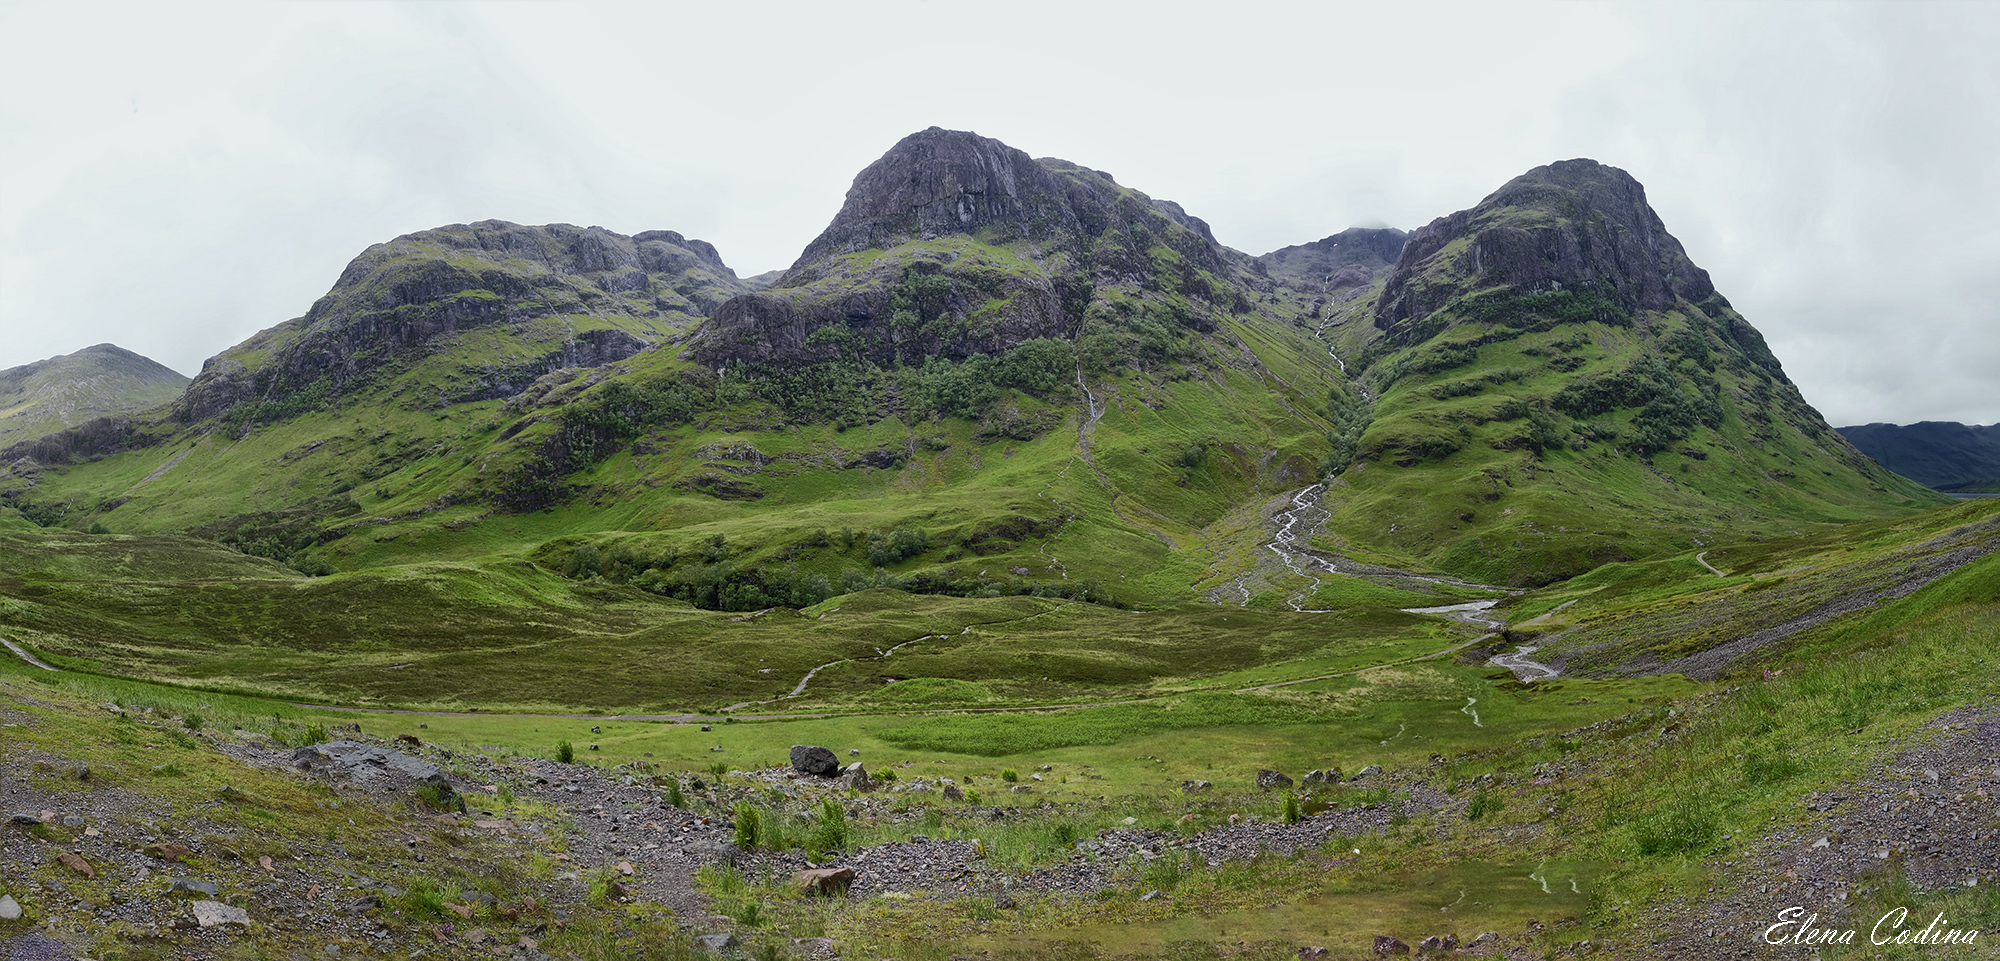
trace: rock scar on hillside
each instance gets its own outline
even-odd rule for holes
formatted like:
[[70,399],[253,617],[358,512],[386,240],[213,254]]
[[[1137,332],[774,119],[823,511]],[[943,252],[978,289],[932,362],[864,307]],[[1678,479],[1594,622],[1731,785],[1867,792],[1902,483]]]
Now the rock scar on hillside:
[[1899,599],[1958,569],[2000,549],[2000,518],[1946,533],[1915,548],[1919,552],[1965,544],[1939,553],[1908,561],[1895,572],[1892,586],[1838,599],[1782,623],[1708,649],[1643,669],[1642,674],[1681,673],[1700,680],[1715,680],[1730,663],[1758,649],[1841,616],[1891,600]]

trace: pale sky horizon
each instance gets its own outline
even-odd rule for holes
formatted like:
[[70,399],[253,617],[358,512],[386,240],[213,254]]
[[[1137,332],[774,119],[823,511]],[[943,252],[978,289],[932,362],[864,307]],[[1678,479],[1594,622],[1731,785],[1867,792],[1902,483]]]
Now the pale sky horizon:
[[207,358],[308,308],[366,246],[429,227],[488,219],[675,231],[712,242],[740,276],[787,266],[835,213],[852,177],[902,136],[932,125],[976,131],[1027,151],[1092,166],[1208,221],[1223,244],[1254,255],[1363,224],[1412,228],[1470,205],[1530,167],[1583,155],[1626,169],[1642,182],[1667,227],[1755,327],[1829,423],[2000,422],[2000,329],[1992,294],[2000,285],[2000,7],[1987,3],[1609,4],[1547,2],[1374,5],[1253,3],[1229,8],[1023,2],[990,8],[908,0],[847,5],[193,3],[168,5],[0,3],[0,286],[0,370],[110,341],[193,376]]

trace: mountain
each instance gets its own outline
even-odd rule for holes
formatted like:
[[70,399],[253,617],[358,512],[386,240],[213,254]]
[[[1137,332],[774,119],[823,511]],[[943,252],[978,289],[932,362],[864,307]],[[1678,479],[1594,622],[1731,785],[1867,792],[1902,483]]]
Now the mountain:
[[[882,564],[867,535],[923,531],[931,547],[887,565],[955,579],[953,590],[1067,589],[1066,563],[1091,555],[1091,578],[1136,575],[1235,534],[1207,529],[1252,503],[1313,483],[1328,452],[1322,386],[1336,365],[1253,258],[1217,244],[1204,222],[1087,167],[1028,155],[977,134],[931,129],[908,137],[858,177],[842,210],[785,275],[750,291],[703,245],[664,233],[622,239],[602,231],[486,224],[427,231],[364,252],[311,311],[214,358],[169,416],[121,429],[80,430],[12,456],[14,501],[76,505],[69,522],[124,531],[193,530],[285,558],[322,557],[343,568],[407,558],[521,552],[562,562],[584,536],[643,560],[639,570],[694,578],[692,539],[725,536],[734,580],[749,604],[788,569],[829,582]],[[827,527],[860,529],[829,549]],[[1185,585],[1144,587],[1144,596],[1185,592]],[[1056,561],[1056,538],[1078,546]]]
[[68,354],[0,371],[0,449],[98,418],[132,413],[154,407],[176,398],[190,383],[190,379],[145,357],[111,344],[99,344]]
[[1882,423],[1837,428],[1839,432],[1858,449],[1892,471],[1939,490],[2000,488],[2000,426],[1970,426],[1954,422],[1922,422],[1905,426]]
[[1755,329],[1736,312],[1667,230],[1637,181],[1624,171],[1587,159],[1536,168],[1504,185],[1473,208],[1442,217],[1411,234],[1374,294],[1369,323],[1333,327],[1329,335],[1372,404],[1350,468],[1327,495],[1338,507],[1328,527],[1336,542],[1393,550],[1459,574],[1518,584],[1546,584],[1612,560],[1696,547],[1722,537],[1787,531],[1803,523],[1859,519],[1892,504],[1911,507],[1936,503],[1925,492],[1878,467],[1829,428],[1799,393]]
[[87,426],[8,452],[7,496],[65,524],[144,532],[192,531],[318,570],[426,559],[527,556],[568,571],[595,571],[710,607],[804,606],[854,584],[893,582],[939,593],[1070,592],[1147,605],[1195,599],[1301,607],[1340,569],[1432,591],[1392,572],[1410,566],[1511,585],[1549,582],[1612,560],[1661,555],[1731,533],[1759,536],[1926,506],[1933,496],[1876,466],[1823,425],[1755,333],[1689,260],[1625,172],[1584,160],[1536,168],[1479,204],[1413,232],[1358,228],[1254,258],[1219,244],[1203,220],[1081,164],[1030,155],[977,133],[930,128],[903,139],[856,177],[838,214],[782,275],[744,284],[708,245],[663,230],[627,238],[596,228],[485,223],[419,232],[364,251],[310,311],[217,356],[164,416]]
[[[840,211],[787,272],[765,289],[733,299],[692,341],[691,354],[706,364],[770,365],[823,362],[849,358],[886,366],[1002,354],[1034,339],[1132,335],[1149,340],[1135,349],[1164,361],[1169,341],[1187,329],[1211,333],[1219,315],[1245,310],[1250,259],[1216,244],[1207,224],[1177,206],[1121,186],[1102,172],[1057,160],[1037,160],[996,140],[934,127],[904,139],[857,176]],[[1133,358],[1132,345],[1106,344]]]

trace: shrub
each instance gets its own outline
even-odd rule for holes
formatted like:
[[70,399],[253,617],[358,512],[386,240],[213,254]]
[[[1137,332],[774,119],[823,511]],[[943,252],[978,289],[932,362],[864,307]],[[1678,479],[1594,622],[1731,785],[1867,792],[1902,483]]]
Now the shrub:
[[329,734],[324,726],[318,723],[309,723],[300,742],[302,746],[324,743],[330,740]]
[[188,714],[182,719],[185,727],[191,731],[197,731],[201,730],[205,723],[204,717],[199,714]]
[[1478,821],[1498,812],[1504,808],[1506,802],[1499,795],[1492,793],[1480,793],[1474,797],[1467,807],[1466,814],[1467,821]]
[[844,808],[834,797],[822,798],[815,812],[815,823],[804,843],[809,860],[820,860],[823,855],[842,850],[849,845],[849,832]]
[[734,810],[735,818],[734,833],[736,846],[746,851],[754,850],[763,839],[762,820],[759,810],[748,801],[737,802]]
[[1300,801],[1298,795],[1292,792],[1287,792],[1283,797],[1281,817],[1285,823],[1297,823],[1302,817]]
[[669,778],[665,786],[665,799],[670,806],[686,810],[687,803],[678,778]]
[[1020,779],[1018,774],[1014,769],[1008,768],[1001,771],[1000,776],[1002,780],[1011,783],[1017,782]]
[[565,764],[574,763],[575,752],[572,743],[566,740],[560,740],[556,749],[556,760]]

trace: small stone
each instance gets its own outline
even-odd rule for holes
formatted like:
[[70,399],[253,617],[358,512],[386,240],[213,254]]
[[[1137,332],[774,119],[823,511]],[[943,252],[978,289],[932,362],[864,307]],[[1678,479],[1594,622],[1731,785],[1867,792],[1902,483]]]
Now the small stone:
[[956,785],[952,784],[947,784],[943,789],[942,793],[944,798],[951,801],[962,801],[965,799],[963,791]]
[[62,851],[57,854],[57,860],[65,866],[89,878],[96,878],[96,873],[93,867],[81,857],[72,852]]
[[847,751],[849,756],[858,756],[860,753],[858,749],[851,748]]
[[357,916],[365,914],[369,911],[381,909],[384,905],[382,898],[371,894],[357,899],[351,902],[343,909],[346,914]]
[[197,925],[202,928],[210,928],[228,924],[249,925],[249,918],[245,909],[210,900],[192,902],[191,909]]
[[1260,769],[1257,773],[1255,781],[1256,786],[1262,790],[1271,790],[1279,788],[1290,788],[1294,783],[1291,778],[1277,771],[1266,769]]
[[81,827],[85,821],[82,817],[75,815],[64,816],[62,820],[63,825],[67,827]]
[[1830,847],[1830,839],[1826,837],[1821,837],[1810,846],[1815,849]]
[[8,895],[0,895],[0,921],[10,921],[22,918],[23,910],[13,897]]
[[169,882],[168,894],[199,895],[211,900],[219,895],[219,887],[214,883],[199,881],[183,878],[172,878]]
[[1410,949],[1407,944],[1392,936],[1378,935],[1374,937],[1373,948],[1373,954],[1384,957],[1397,954],[1408,954]]
[[694,940],[697,946],[710,951],[720,952],[740,946],[740,941],[731,933],[717,933],[697,936]]
[[627,876],[632,876],[635,872],[635,867],[628,861],[620,861],[615,865],[615,869],[621,874]]
[[42,823],[41,819],[30,813],[16,813],[11,818],[11,823],[23,826],[31,826],[38,825]]

